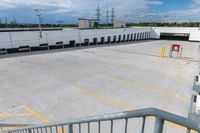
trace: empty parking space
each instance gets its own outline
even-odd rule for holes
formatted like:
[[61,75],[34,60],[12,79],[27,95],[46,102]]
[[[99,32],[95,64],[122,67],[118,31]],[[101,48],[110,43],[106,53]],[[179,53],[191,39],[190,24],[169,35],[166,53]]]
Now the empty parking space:
[[[198,73],[199,57],[199,46],[197,42],[175,41],[146,41],[123,45],[107,45],[107,47],[95,47],[86,49],[82,49],[53,52],[42,53],[41,51],[25,56],[19,56],[5,55],[0,61],[0,79],[1,83],[0,90],[0,101],[1,105],[0,114],[0,120],[4,122],[11,122],[15,123],[20,121],[17,117],[25,117],[19,122],[38,123],[44,123],[86,116],[116,112],[124,110],[128,110],[151,107],[156,107],[186,117],[188,113],[194,76]],[[169,58],[168,55],[169,49],[173,43],[181,44],[183,48],[182,58]],[[2,113],[12,108],[23,104],[23,109],[15,113]],[[164,58],[160,58],[160,48],[166,48],[166,54]],[[125,38],[131,39],[135,35],[131,35]],[[103,39],[100,41],[108,41]]]

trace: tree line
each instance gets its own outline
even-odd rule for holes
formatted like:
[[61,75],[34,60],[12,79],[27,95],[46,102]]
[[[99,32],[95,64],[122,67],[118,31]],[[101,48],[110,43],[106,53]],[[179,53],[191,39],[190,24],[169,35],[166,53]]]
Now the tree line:
[[[127,27],[134,26],[143,26],[152,27],[156,26],[161,27],[200,27],[200,22],[185,22],[179,23],[175,22],[171,23],[163,22],[164,23],[158,22],[140,22],[138,23],[126,23]],[[0,28],[37,28],[38,26],[38,24],[0,24]],[[78,27],[78,24],[43,24],[41,26],[44,28],[62,27],[69,28]],[[114,25],[110,24],[99,24],[99,27],[111,27]]]
[[[38,24],[0,24],[0,28],[38,28]],[[79,25],[75,24],[42,24],[41,27],[46,28],[61,27],[67,27],[65,28],[72,27],[76,27]]]
[[164,23],[158,22],[154,23],[156,22],[141,22],[139,23],[128,23],[127,26],[147,26],[154,27],[152,26],[165,27],[199,27],[200,26],[200,22],[185,22],[179,23],[175,22],[171,23],[163,22]]

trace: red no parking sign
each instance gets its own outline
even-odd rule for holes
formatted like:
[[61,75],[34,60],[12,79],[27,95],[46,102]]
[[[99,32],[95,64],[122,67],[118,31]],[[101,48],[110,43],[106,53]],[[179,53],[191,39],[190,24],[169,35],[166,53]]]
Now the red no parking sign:
[[180,45],[178,44],[173,44],[172,47],[172,51],[174,51],[179,52],[180,50]]
[[[172,44],[171,47],[171,49],[169,53],[169,56],[172,57],[173,53],[173,52],[177,52],[177,57],[178,59],[178,55],[180,58],[182,56],[182,52],[183,48],[182,49],[180,44]],[[179,55],[180,54],[180,57]]]

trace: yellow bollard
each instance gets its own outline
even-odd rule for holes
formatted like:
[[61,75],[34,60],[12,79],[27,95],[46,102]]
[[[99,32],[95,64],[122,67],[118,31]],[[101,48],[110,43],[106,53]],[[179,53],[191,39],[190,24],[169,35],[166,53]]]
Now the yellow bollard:
[[163,48],[162,58],[163,57],[165,57],[165,48]]
[[160,52],[160,56],[162,59],[165,55],[165,48],[161,48]]

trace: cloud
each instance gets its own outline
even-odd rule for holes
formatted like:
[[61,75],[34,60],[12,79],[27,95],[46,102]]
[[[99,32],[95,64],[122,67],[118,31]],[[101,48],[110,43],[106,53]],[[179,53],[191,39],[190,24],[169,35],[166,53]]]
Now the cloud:
[[52,7],[65,8],[69,8],[71,3],[71,0],[56,0],[58,1],[52,0],[1,0],[0,5],[1,6],[0,9],[18,8],[23,7],[33,7],[31,6],[35,7],[39,6],[40,7]]
[[[146,10],[152,6],[157,6],[163,4],[160,0],[99,0],[48,0],[1,0],[0,5],[0,14],[6,14],[7,11],[13,11],[13,17],[17,14],[23,14],[28,13],[32,13],[32,17],[34,15],[34,11],[33,10],[37,8],[43,9],[43,14],[47,16],[45,17],[56,16],[57,19],[59,15],[61,19],[63,16],[68,17],[72,17],[76,18],[81,17],[93,18],[95,17],[97,5],[99,4],[101,9],[102,19],[106,18],[105,17],[106,11],[107,9],[111,10],[112,7],[114,7],[116,11],[116,16],[119,18],[125,15],[130,14],[137,10]],[[29,15],[24,15],[27,16]]]
[[200,0],[192,0],[191,4],[189,5],[187,5],[189,6],[184,8],[186,9],[178,10],[172,10],[167,12],[167,13],[171,13],[176,15],[176,19],[178,20],[191,21],[189,20],[194,21],[199,21],[200,17],[199,18],[200,11],[200,7],[199,9],[200,5]]
[[[84,11],[88,11],[92,10],[96,8],[98,3],[98,0],[1,0],[0,5],[0,10],[10,9],[11,8],[30,7],[37,7],[45,9],[48,9],[49,7],[53,7],[53,11],[51,12],[55,11],[55,13],[70,12],[78,12],[82,13]],[[114,7],[122,12],[130,11],[136,9],[143,9],[153,5],[158,5],[162,4],[162,2],[158,0],[114,0],[106,1],[108,0],[103,0],[99,2],[99,3],[102,9],[108,7]]]

